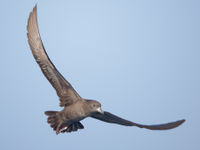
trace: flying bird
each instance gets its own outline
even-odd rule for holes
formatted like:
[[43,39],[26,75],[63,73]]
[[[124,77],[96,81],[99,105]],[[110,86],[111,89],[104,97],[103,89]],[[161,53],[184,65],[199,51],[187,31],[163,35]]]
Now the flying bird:
[[98,101],[94,100],[85,99],[80,96],[75,90],[72,86],[60,73],[55,66],[51,61],[46,52],[40,36],[37,19],[37,4],[35,6],[30,14],[28,19],[27,32],[28,42],[33,55],[40,68],[44,75],[51,84],[56,91],[60,101],[60,106],[65,108],[60,111],[46,111],[45,113],[48,117],[47,121],[50,125],[56,132],[56,134],[75,131],[79,129],[83,129],[84,127],[80,121],[88,117],[91,117],[105,122],[117,124],[127,126],[135,126],[140,128],[144,128],[152,130],[164,130],[171,129],[177,127],[182,124],[186,120],[180,120],[173,122],[163,124],[151,125],[145,125],[132,122],[119,117],[109,112],[101,110],[101,105]]

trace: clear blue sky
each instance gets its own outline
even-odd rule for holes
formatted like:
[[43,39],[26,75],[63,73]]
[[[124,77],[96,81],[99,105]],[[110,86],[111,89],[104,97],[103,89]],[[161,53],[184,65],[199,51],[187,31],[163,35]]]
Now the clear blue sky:
[[200,121],[199,117],[200,111],[200,1],[196,0],[98,0],[62,0],[52,1],[46,0],[38,1],[38,15],[40,32],[47,52],[58,69],[74,87],[82,97],[100,100],[103,109],[135,122],[147,124],[161,123],[186,118],[186,123],[176,129],[165,131],[151,131],[134,127],[126,127],[102,122],[89,118],[82,121],[85,129],[75,133],[56,135],[46,122],[45,110],[60,110],[58,98],[54,90],[40,71],[33,58],[27,42],[26,31],[26,26],[29,13],[37,1],[33,0],[2,0],[0,7],[0,37],[1,45],[0,102],[0,150],[11,150],[15,149],[26,150],[46,149],[51,150],[59,149],[88,150],[92,149],[99,150],[106,149],[123,150],[172,150],[176,149],[186,150],[190,149],[195,150],[200,150]]

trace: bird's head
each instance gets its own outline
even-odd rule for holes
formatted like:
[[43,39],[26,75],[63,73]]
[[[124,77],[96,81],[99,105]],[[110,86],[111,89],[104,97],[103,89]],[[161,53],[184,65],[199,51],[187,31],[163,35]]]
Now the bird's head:
[[91,112],[94,113],[98,113],[96,112],[103,114],[104,113],[102,109],[101,110],[101,105],[98,101],[94,100],[87,100],[87,105],[88,105]]

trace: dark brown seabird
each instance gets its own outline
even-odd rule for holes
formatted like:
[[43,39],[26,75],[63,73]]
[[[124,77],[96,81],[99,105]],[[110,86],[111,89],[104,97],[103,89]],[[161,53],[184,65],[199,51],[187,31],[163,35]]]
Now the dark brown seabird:
[[70,83],[61,75],[49,58],[46,52],[41,39],[38,27],[37,18],[37,5],[36,5],[30,15],[28,20],[27,31],[28,42],[33,55],[36,61],[40,67],[42,72],[51,84],[55,89],[58,96],[60,100],[60,106],[65,108],[61,111],[46,111],[45,113],[48,117],[47,121],[50,125],[56,132],[57,134],[60,133],[76,131],[79,129],[83,129],[85,127],[79,122],[87,117],[91,117],[105,122],[118,124],[126,126],[135,126],[152,130],[164,130],[171,129],[177,127],[182,124],[186,120],[180,120],[173,122],[163,124],[151,125],[144,125],[132,122],[121,118],[108,112],[101,110],[101,105],[98,101],[94,100],[83,99],[74,89]]

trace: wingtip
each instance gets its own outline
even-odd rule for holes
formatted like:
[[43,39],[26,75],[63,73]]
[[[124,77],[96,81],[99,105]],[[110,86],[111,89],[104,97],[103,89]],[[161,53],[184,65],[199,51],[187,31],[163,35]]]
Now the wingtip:
[[30,13],[29,18],[31,14],[36,13],[37,13],[37,2]]
[[37,2],[34,7],[32,12],[37,12]]
[[28,19],[27,25],[27,29],[28,31],[28,27],[32,19],[35,17],[37,18],[37,2],[34,7],[30,13]]
[[171,129],[175,128],[179,126],[185,122],[187,120],[183,119],[181,120],[179,120],[171,124],[175,125],[173,126],[172,127]]
[[184,122],[187,120],[183,119],[178,121],[180,124],[180,125],[184,123]]

